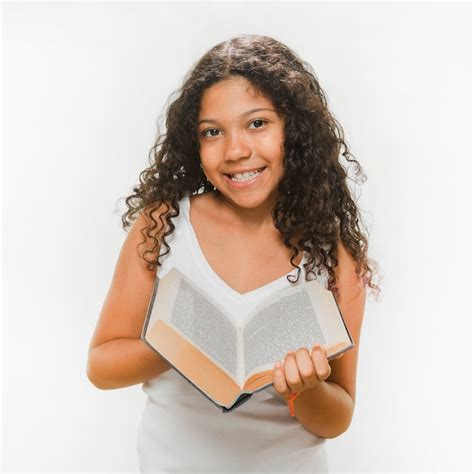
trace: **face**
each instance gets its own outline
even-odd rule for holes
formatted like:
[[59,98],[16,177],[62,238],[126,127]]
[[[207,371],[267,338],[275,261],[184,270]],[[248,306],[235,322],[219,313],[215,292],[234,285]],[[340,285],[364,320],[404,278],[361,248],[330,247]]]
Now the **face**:
[[[253,208],[267,202],[272,202],[276,197],[276,188],[284,173],[283,163],[284,127],[284,119],[279,116],[270,100],[256,93],[251,84],[241,76],[221,81],[207,89],[202,98],[198,122],[198,137],[200,145],[200,157],[203,170],[207,178],[225,198],[242,207]],[[239,172],[263,169],[257,176],[229,176]]]

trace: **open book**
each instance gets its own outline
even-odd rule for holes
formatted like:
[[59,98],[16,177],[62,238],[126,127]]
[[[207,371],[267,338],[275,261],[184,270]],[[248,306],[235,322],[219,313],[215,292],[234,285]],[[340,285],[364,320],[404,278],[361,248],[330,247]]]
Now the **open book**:
[[272,375],[275,362],[283,359],[287,352],[305,347],[310,351],[317,342],[326,348],[328,360],[355,346],[331,291],[325,289],[317,280],[305,281],[304,274],[298,283],[273,293],[259,304],[248,314],[239,315],[239,323],[219,301],[217,295],[207,294],[173,266],[163,279],[156,278],[142,332],[141,339],[165,359],[184,377],[224,412],[230,411],[248,400],[252,394],[273,385]]

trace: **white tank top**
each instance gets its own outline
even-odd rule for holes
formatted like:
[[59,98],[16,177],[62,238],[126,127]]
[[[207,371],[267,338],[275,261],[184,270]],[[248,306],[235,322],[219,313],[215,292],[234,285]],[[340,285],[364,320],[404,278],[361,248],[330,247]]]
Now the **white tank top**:
[[[142,389],[148,397],[137,432],[137,446],[140,472],[266,472],[270,471],[291,472],[328,472],[325,444],[326,440],[309,432],[296,419],[290,416],[287,404],[275,391],[273,385],[254,394],[242,405],[229,412],[225,413],[182,377],[175,369],[171,369],[142,384]],[[163,263],[157,270],[157,278],[163,278],[173,265],[205,291],[219,295],[220,299],[236,320],[273,292],[291,285],[285,275],[257,289],[241,294],[226,284],[213,270],[203,254],[190,220],[190,200],[188,195],[179,202],[180,215],[172,219],[176,229],[167,239],[171,251],[162,259]],[[307,260],[305,253],[300,264],[300,280],[305,279],[303,263]],[[327,288],[327,277],[317,276],[323,286]],[[295,268],[290,274],[298,276]]]

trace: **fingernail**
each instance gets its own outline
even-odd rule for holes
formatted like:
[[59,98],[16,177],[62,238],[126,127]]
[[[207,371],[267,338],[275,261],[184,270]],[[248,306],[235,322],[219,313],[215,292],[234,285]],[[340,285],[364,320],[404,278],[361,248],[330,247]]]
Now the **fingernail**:
[[275,368],[281,368],[281,364],[280,361],[277,361],[275,365]]

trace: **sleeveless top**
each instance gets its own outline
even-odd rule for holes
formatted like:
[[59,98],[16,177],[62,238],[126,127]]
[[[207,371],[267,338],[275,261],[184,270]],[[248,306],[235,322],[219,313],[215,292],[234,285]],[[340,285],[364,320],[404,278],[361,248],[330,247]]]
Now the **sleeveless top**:
[[[224,413],[175,370],[171,368],[156,377],[142,384],[142,390],[148,396],[137,433],[137,448],[140,472],[310,472],[328,472],[325,444],[326,440],[311,433],[294,418],[290,416],[287,404],[275,391],[273,385],[253,394],[247,402],[231,411]],[[170,250],[157,270],[157,278],[163,278],[173,265],[205,291],[218,294],[222,302],[236,320],[273,292],[292,285],[285,275],[257,289],[241,294],[226,284],[213,270],[203,254],[190,220],[190,196],[185,196],[179,203],[179,216],[172,219],[176,229],[167,239]],[[299,282],[305,278],[303,264],[306,260],[305,253],[299,266],[301,270]],[[327,288],[327,277],[317,276],[323,286]],[[290,274],[298,276],[295,268]]]

